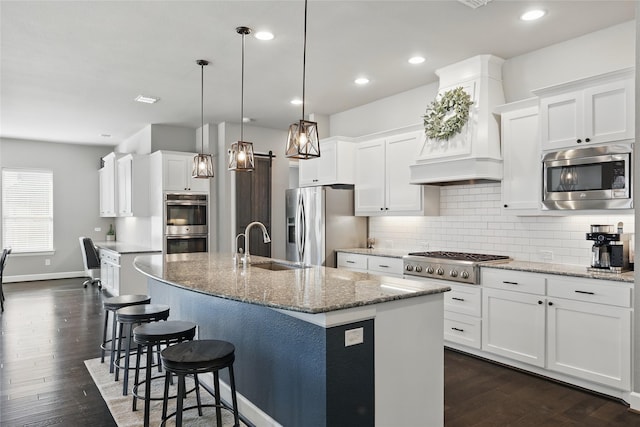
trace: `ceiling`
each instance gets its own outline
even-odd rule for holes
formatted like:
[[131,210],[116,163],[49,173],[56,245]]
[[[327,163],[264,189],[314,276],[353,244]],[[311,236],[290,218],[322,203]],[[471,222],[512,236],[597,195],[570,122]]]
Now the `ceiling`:
[[[195,60],[207,59],[212,63],[204,69],[204,119],[205,123],[239,122],[241,90],[241,36],[234,30],[239,25],[274,32],[275,38],[268,42],[246,37],[245,54],[244,114],[257,126],[285,129],[301,116],[301,107],[290,105],[290,99],[302,96],[302,53],[304,4],[302,0],[272,1],[0,1],[0,133],[2,137],[89,144],[116,145],[148,124],[167,124],[199,128],[201,121],[200,99],[201,71]],[[308,6],[306,113],[333,114],[438,80],[433,70],[478,54],[490,53],[506,59],[635,18],[635,1],[561,1],[495,0],[474,10],[455,0],[437,1],[350,1],[310,0]],[[520,13],[539,5],[549,13],[536,23],[519,21]],[[161,98],[153,106],[133,101],[140,93]],[[406,59],[419,54],[428,58],[422,65],[410,65]],[[357,76],[366,75],[371,82],[362,88],[352,82]]]

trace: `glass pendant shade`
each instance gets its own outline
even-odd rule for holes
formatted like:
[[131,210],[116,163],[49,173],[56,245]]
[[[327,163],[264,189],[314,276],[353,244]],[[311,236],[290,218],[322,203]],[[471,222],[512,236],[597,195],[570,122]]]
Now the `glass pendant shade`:
[[238,141],[233,143],[229,152],[229,156],[228,169],[235,171],[253,171],[255,167],[254,162],[253,144],[250,142]]
[[316,122],[301,120],[297,123],[290,124],[286,152],[286,157],[290,158],[305,159],[320,157],[320,151],[317,124]]
[[214,177],[214,171],[213,166],[212,155],[208,154],[198,154],[194,157],[193,161],[192,178],[210,178]]

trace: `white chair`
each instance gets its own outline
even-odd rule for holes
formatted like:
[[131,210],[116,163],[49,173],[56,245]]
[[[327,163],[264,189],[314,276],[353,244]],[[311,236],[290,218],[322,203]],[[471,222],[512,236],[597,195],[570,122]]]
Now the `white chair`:
[[80,246],[83,258],[84,268],[86,276],[90,278],[83,283],[85,289],[89,283],[93,285],[97,284],[100,290],[102,287],[100,277],[100,262],[97,250],[93,243],[91,238],[85,237],[79,237]]

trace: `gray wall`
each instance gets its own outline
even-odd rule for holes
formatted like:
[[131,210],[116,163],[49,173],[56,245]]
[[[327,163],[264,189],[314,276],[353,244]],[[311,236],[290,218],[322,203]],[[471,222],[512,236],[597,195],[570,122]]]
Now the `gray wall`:
[[[55,253],[50,255],[12,255],[5,269],[5,276],[9,276],[7,280],[33,280],[56,277],[56,273],[62,273],[68,278],[68,272],[82,272],[83,266],[78,237],[84,235],[91,237],[95,240],[103,240],[111,220],[99,217],[99,187],[98,172],[101,157],[112,151],[112,147],[80,145],[9,139],[0,139],[0,167],[49,169],[53,171],[54,245]],[[51,265],[45,266],[45,259],[50,259]],[[97,227],[101,227],[100,233],[93,230]]]

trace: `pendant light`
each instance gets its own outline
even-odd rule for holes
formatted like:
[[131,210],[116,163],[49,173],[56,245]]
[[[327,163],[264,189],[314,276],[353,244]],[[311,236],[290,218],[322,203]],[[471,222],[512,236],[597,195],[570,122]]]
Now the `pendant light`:
[[242,36],[242,50],[241,97],[241,118],[240,116],[241,131],[240,140],[233,143],[229,152],[229,156],[228,169],[232,171],[247,171],[249,172],[254,170],[254,160],[253,143],[244,141],[243,134],[244,113],[243,109],[244,103],[244,58],[245,36],[251,33],[251,29],[247,27],[237,27],[236,32]]
[[302,104],[302,118],[296,123],[291,124],[289,128],[287,145],[286,150],[286,157],[291,158],[306,159],[320,157],[320,152],[317,123],[305,120],[305,104],[306,50],[307,16],[307,0],[305,0],[304,17],[304,33],[303,56],[303,81]]
[[201,68],[201,142],[201,148],[200,153],[195,156],[193,161],[192,178],[210,178],[214,177],[213,163],[211,154],[204,154],[204,125],[203,102],[204,82],[203,84],[204,66],[208,66],[209,62],[205,60],[197,60],[196,62]]

